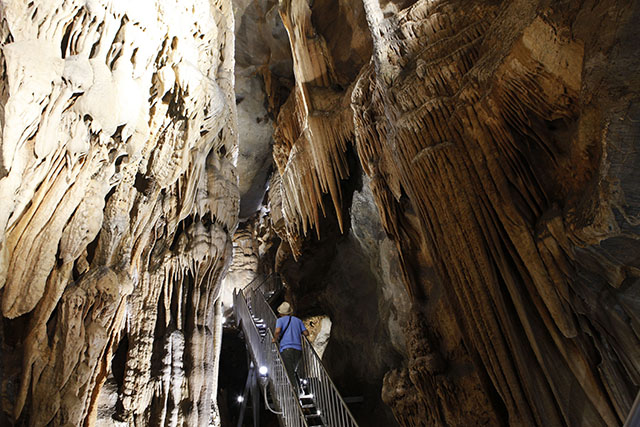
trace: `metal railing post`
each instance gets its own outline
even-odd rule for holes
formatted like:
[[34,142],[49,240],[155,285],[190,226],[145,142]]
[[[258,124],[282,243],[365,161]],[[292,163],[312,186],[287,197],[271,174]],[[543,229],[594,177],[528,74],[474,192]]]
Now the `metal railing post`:
[[[279,411],[284,426],[308,426],[295,388],[287,374],[277,345],[272,340],[277,318],[266,299],[263,290],[277,292],[276,286],[277,276],[270,275],[256,286],[249,285],[244,291],[234,292],[234,312],[242,325],[253,359],[258,367],[267,367],[269,386]],[[357,427],[355,420],[325,369],[320,358],[307,338],[302,336],[302,356],[301,363],[307,383],[324,424],[333,427]],[[264,338],[260,336],[254,317],[266,326]],[[273,277],[272,283],[266,285],[268,277]]]
[[[243,329],[252,359],[258,371],[262,366],[267,368],[268,385],[271,389],[274,400],[280,412],[279,416],[284,426],[299,427],[308,427],[308,426],[294,388],[285,372],[284,365],[276,345],[272,343],[273,335],[268,328],[265,337],[261,337],[258,328],[253,319],[252,314],[242,291],[236,291],[234,295],[234,312]],[[261,297],[253,293],[253,304]]]

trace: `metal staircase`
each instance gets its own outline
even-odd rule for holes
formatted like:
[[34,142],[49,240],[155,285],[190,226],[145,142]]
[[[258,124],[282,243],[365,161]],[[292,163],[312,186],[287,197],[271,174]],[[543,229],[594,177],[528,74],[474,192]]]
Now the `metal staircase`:
[[277,414],[281,425],[285,427],[319,426],[334,427],[357,427],[357,424],[341,396],[325,370],[319,357],[306,337],[302,336],[302,358],[298,368],[299,383],[297,388],[289,379],[277,346],[272,340],[277,318],[267,300],[279,292],[280,283],[276,276],[271,276],[257,285],[250,285],[243,291],[235,291],[233,297],[233,308],[237,323],[242,327],[253,367],[249,375],[257,375],[257,382],[262,391],[266,407]]

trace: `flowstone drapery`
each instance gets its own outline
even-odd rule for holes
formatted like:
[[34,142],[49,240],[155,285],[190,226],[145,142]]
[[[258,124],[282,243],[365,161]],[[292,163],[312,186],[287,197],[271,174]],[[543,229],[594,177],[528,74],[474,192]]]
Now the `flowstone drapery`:
[[639,85],[633,70],[637,63],[632,24],[638,16],[638,5],[619,2],[552,5],[541,2],[447,1],[383,2],[364,0],[361,11],[366,17],[371,43],[371,59],[353,80],[337,82],[330,42],[345,31],[338,24],[319,32],[327,3],[342,11],[340,1],[313,3],[289,0],[280,7],[293,52],[296,87],[278,117],[274,155],[282,179],[277,190],[284,226],[279,228],[293,255],[305,262],[303,237],[312,226],[319,234],[327,196],[334,202],[336,220],[343,226],[345,178],[358,170],[348,170],[346,158],[352,146],[368,179],[382,224],[398,250],[412,313],[406,320],[407,362],[386,376],[383,397],[403,425],[464,425],[469,419],[531,425],[617,425],[624,419],[640,386],[637,259],[628,252],[638,253],[636,152]]
[[[231,256],[231,237],[236,229],[239,199],[234,165],[237,146],[234,92],[234,27],[230,1],[112,2],[91,1],[38,2],[2,1],[0,5],[2,50],[0,194],[4,205],[0,211],[0,264],[2,400],[1,425],[18,422],[30,425],[80,425],[94,422],[100,388],[107,378],[121,386],[116,418],[133,425],[208,425],[212,416],[213,361],[217,350],[212,336],[219,323],[213,320],[218,284]],[[125,352],[124,372],[112,373],[111,356],[118,349]]]
[[[206,425],[218,422],[214,393],[222,324],[221,279],[231,267],[228,283],[241,283],[276,270],[287,284],[287,297],[303,314],[328,316],[333,327],[324,357],[330,373],[345,395],[366,397],[353,411],[365,424],[406,425],[619,425],[640,388],[639,214],[640,56],[634,24],[640,20],[640,2],[615,0],[571,2],[476,0],[340,0],[34,1],[0,0],[0,323],[0,425],[92,425],[95,421],[133,425]],[[236,235],[239,214],[245,222]]]

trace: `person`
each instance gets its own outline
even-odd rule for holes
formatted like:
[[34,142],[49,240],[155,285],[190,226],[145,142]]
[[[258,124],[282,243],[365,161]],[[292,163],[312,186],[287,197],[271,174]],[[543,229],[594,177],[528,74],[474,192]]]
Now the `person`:
[[295,374],[297,367],[302,355],[302,335],[306,336],[310,335],[304,324],[299,318],[293,315],[293,310],[289,303],[283,302],[277,309],[279,316],[276,325],[273,342],[275,343],[280,342],[279,346],[284,365],[291,382],[298,392],[298,384],[295,378]]

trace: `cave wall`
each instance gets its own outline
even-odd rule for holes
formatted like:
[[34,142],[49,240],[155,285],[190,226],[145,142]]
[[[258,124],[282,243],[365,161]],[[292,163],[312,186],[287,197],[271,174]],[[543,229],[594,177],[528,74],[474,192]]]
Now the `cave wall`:
[[410,0],[287,0],[107,2],[98,1],[28,2],[1,0],[0,5],[0,147],[0,311],[0,425],[76,425],[100,422],[134,425],[205,425],[218,422],[214,394],[222,325],[219,282],[229,268],[238,216],[249,220],[235,238],[238,277],[274,269],[283,274],[296,307],[305,315],[330,315],[333,325],[325,360],[338,385],[350,395],[365,394],[361,418],[408,426],[489,424],[538,425],[619,425],[640,388],[638,214],[639,60],[634,24],[640,19],[638,1]]
[[289,49],[287,35],[278,14],[278,5],[276,0],[239,0],[233,2],[235,21],[235,76],[236,82],[235,89],[238,118],[239,152],[237,165],[241,198],[240,211],[240,221],[252,221],[252,215],[261,208],[268,185],[268,180],[273,164],[272,154],[273,114],[273,104],[278,102],[278,91],[288,94],[292,81],[291,53]]
[[[348,271],[336,275],[335,251],[341,264],[349,256],[363,256],[357,222],[368,220],[352,210],[353,178],[363,170],[386,236],[394,247],[382,257],[391,260],[396,253],[405,294],[395,293],[371,299],[393,304],[408,298],[409,308],[403,319],[404,359],[385,376],[382,395],[401,425],[468,425],[470,419],[478,423],[524,425],[618,425],[624,420],[640,387],[638,245],[637,199],[638,48],[633,27],[640,14],[638,2],[454,1],[383,2],[364,0],[361,6],[332,1],[283,0],[280,12],[290,40],[296,86],[277,116],[273,152],[278,174],[272,182],[274,227],[283,240],[275,265],[288,275],[293,299],[303,304],[331,283],[337,298],[351,301],[333,314],[354,327],[363,320],[351,315],[360,301],[348,296],[381,292],[391,279],[359,280]],[[381,311],[375,316],[389,335],[394,335],[391,311]],[[334,40],[353,32],[349,62]],[[330,236],[336,227],[358,245],[347,248]],[[306,276],[299,273],[317,258],[327,259]],[[340,72],[346,62],[360,71]],[[360,166],[348,164],[353,151]],[[343,291],[358,286],[364,287],[358,292]],[[364,251],[372,261],[379,255]],[[366,269],[375,277],[377,266]],[[341,328],[333,317],[334,332]]]
[[[239,196],[236,172],[237,140],[234,86],[234,24],[230,1],[98,1],[28,2],[5,0],[0,3],[0,118],[2,157],[0,163],[0,295],[2,315],[0,333],[1,425],[94,425],[97,408],[102,384],[108,380],[112,392],[117,385],[116,407],[106,416],[130,425],[208,425],[215,413],[215,373],[221,335],[220,313],[215,306],[220,280],[231,258],[231,238],[237,225]],[[119,354],[117,366],[111,364],[113,353]]]

